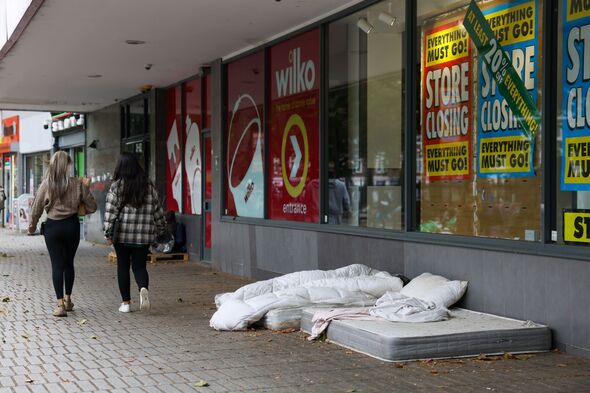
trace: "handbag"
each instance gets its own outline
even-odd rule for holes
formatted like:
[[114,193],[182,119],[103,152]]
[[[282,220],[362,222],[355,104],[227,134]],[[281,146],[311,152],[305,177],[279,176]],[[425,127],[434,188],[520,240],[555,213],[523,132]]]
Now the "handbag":
[[80,181],[80,199],[78,207],[78,216],[80,217],[84,217],[87,213],[85,205],[83,201],[83,188],[82,181]]

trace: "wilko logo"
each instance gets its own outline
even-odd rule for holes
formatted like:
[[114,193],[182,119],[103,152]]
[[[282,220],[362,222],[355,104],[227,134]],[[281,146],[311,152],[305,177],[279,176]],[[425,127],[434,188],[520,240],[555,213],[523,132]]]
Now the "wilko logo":
[[277,93],[279,98],[311,90],[315,83],[316,70],[315,69],[315,63],[311,60],[301,62],[301,48],[297,48],[289,51],[289,60],[290,66],[284,69],[276,71],[275,74],[277,86]]

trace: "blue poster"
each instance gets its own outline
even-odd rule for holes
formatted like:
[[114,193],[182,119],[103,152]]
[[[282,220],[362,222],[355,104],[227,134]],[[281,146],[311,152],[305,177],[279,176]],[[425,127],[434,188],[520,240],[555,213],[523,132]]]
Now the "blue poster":
[[562,150],[561,191],[575,191],[590,190],[590,66],[588,57],[590,56],[590,5],[588,1],[563,0],[563,37],[562,84],[563,88],[562,101]]
[[[508,102],[501,94],[495,81],[482,56],[478,56],[478,112],[477,119],[478,141],[478,173],[480,177],[522,177],[535,176],[533,165],[534,145],[520,127],[517,118],[513,113]],[[501,44],[532,98],[533,102],[537,102],[538,80],[538,64],[540,60],[538,54],[538,7],[537,0],[504,2],[500,5],[487,8],[483,13],[498,41]],[[495,59],[490,59],[492,64]]]

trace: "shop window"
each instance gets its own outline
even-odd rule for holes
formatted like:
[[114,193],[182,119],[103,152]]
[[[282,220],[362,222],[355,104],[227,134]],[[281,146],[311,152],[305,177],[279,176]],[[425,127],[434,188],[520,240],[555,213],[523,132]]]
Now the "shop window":
[[48,152],[44,153],[25,155],[25,193],[34,194],[40,185],[43,179],[46,170],[47,170],[50,158]]
[[121,106],[121,119],[122,151],[135,154],[145,170],[149,169],[149,118],[150,114],[149,103],[149,98],[142,97]]
[[320,187],[319,178],[320,64],[320,34],[318,28],[272,46],[269,51],[270,103],[269,114],[270,126],[268,163],[269,167],[268,192],[269,196],[268,217],[272,219],[319,223],[319,201]]
[[562,1],[558,3],[559,8],[558,17],[558,77],[562,88],[557,90],[557,128],[558,132],[557,155],[558,188],[556,201],[557,209],[556,227],[552,233],[552,240],[567,244],[588,245],[590,241],[590,66],[590,7],[587,2]]
[[402,230],[402,188],[403,136],[406,120],[403,95],[404,63],[404,46],[403,42],[405,9],[404,1],[383,1],[329,25],[329,43],[328,72],[329,77],[327,146],[327,197],[325,221],[329,223],[365,227]]
[[[476,2],[499,44],[508,57],[505,63],[501,51],[487,53],[488,59],[479,55],[476,47],[465,26],[475,23],[464,20],[469,2],[452,0],[444,1],[419,0],[417,4],[420,66],[419,81],[419,117],[417,135],[418,226],[420,231],[521,240],[539,241],[541,225],[541,132],[539,114],[541,106],[542,88],[542,0],[516,1],[497,0]],[[515,114],[521,109],[515,103],[514,98],[525,100],[530,99],[532,110],[522,123]],[[495,79],[493,71],[510,64],[518,78]],[[517,95],[502,93],[500,85],[505,86],[510,81],[514,82],[512,86],[522,86]]]
[[204,121],[203,128],[211,128],[212,110],[212,98],[211,79],[211,75],[208,71],[204,77],[204,98],[205,102]]
[[183,130],[181,98],[182,96],[182,85],[168,89],[167,93],[166,130],[166,155],[167,159],[166,166],[166,210],[177,212],[181,212],[182,202],[182,145],[181,147]]
[[185,84],[185,95],[184,106],[185,104],[184,147],[184,211],[188,214],[201,214],[202,197],[202,167],[201,144],[202,116],[201,94],[202,90],[201,78],[197,78],[189,81]]
[[264,52],[260,52],[230,63],[226,67],[226,134],[225,138],[226,148],[225,176],[226,182],[226,203],[225,214],[232,216],[253,217],[264,218],[264,194],[265,190],[264,171]]

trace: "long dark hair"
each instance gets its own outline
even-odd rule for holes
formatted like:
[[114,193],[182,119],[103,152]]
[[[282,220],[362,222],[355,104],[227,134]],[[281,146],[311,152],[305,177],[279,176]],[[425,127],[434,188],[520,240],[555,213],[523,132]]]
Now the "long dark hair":
[[130,153],[122,153],[115,169],[113,177],[113,181],[120,181],[122,185],[122,206],[129,205],[136,208],[141,207],[144,203],[148,189],[149,183],[145,172],[134,155]]

